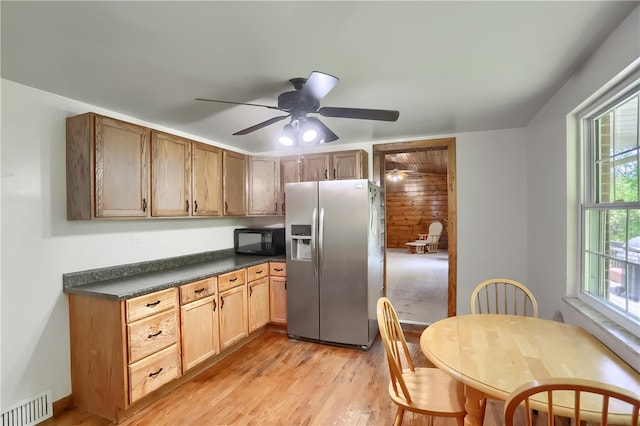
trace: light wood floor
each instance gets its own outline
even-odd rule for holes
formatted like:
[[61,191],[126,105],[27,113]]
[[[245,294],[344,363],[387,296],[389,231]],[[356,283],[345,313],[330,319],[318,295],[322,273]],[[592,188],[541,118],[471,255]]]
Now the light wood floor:
[[[223,360],[124,422],[123,425],[373,425],[392,425],[396,408],[389,399],[387,387],[389,378],[383,347],[378,337],[368,352],[292,340],[280,331],[267,331],[230,357]],[[75,425],[98,426],[111,424],[107,420],[73,409],[46,421],[41,425]],[[417,336],[407,335],[417,365],[428,365],[420,350]],[[419,426],[429,424],[426,416],[407,413],[404,419],[404,426]],[[499,417],[502,407],[489,407],[484,425],[495,426],[502,424],[501,420],[492,420],[494,410]],[[434,426],[456,425],[455,420],[435,419]]]

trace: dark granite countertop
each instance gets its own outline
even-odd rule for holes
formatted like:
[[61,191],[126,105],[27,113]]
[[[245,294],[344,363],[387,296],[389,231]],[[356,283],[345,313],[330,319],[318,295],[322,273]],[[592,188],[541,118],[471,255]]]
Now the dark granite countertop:
[[124,300],[161,290],[212,277],[225,273],[270,261],[285,261],[284,256],[260,256],[234,255],[232,251],[226,250],[218,252],[210,252],[205,255],[192,255],[154,261],[72,273],[63,275],[63,291],[67,293],[84,295],[115,300]]

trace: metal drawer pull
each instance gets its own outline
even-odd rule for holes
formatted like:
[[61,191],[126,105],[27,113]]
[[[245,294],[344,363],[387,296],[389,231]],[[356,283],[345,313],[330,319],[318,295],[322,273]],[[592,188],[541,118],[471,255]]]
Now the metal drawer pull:
[[213,303],[213,310],[215,313],[217,306],[217,304],[214,298]]
[[283,268],[274,268],[275,271],[280,272],[284,270]]
[[159,336],[162,332],[162,330],[158,331],[157,333],[153,334],[149,334],[148,337],[149,338],[153,338]]
[[256,274],[260,274],[264,271],[261,270],[259,271],[257,271]]
[[151,373],[150,372],[149,377],[154,377],[161,373],[163,369],[164,368],[160,368],[157,372],[153,373]]
[[221,304],[220,308],[222,309],[224,305],[224,299],[221,295],[220,298]]
[[147,303],[146,307],[153,307],[158,305],[162,301],[158,300],[155,302],[151,303]]
[[230,282],[234,282],[237,281],[238,278],[237,277],[229,280]]
[[205,288],[201,288],[194,291],[197,295],[198,294],[202,292],[205,291]]

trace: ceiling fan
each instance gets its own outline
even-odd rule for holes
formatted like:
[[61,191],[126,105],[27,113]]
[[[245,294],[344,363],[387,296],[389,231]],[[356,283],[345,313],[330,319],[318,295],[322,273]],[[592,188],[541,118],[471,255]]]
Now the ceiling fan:
[[277,106],[221,100],[195,98],[199,101],[202,101],[261,107],[281,111],[288,114],[274,117],[234,133],[232,135],[245,135],[291,117],[291,122],[285,125],[282,133],[279,138],[280,142],[286,145],[292,145],[298,142],[299,137],[306,143],[328,143],[340,138],[316,117],[308,117],[309,114],[318,114],[325,117],[333,117],[385,121],[393,122],[397,120],[400,112],[392,110],[333,107],[320,107],[320,102],[335,86],[340,81],[337,77],[318,71],[313,71],[308,78],[294,78],[289,80],[295,90],[282,93],[278,96]]

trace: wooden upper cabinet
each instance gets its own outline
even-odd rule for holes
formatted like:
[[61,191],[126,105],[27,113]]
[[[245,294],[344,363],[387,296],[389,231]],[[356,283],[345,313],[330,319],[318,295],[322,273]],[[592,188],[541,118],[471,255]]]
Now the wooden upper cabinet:
[[222,215],[222,149],[213,146],[196,142],[192,142],[192,215],[197,216],[218,216]]
[[330,161],[330,154],[309,154],[304,156],[301,158],[302,166],[301,164],[302,174],[301,181],[314,181],[327,180],[329,179]]
[[304,155],[301,159],[301,181],[337,180],[344,179],[359,179],[368,178],[368,159],[367,152],[363,150],[351,150],[349,151],[340,151],[329,153]]
[[249,215],[277,215],[280,201],[280,162],[278,157],[267,157],[253,156],[249,158],[249,192],[248,203]]
[[94,218],[144,218],[149,216],[149,152],[150,130],[140,126],[91,113],[66,118],[67,206],[67,219],[72,220],[86,220]]
[[227,216],[243,216],[247,214],[247,193],[246,189],[247,163],[246,155],[237,153],[231,151],[223,150],[223,199],[224,207],[223,214]]
[[368,178],[368,159],[367,152],[362,150],[354,150],[352,151],[345,151],[335,152],[331,154],[332,173],[330,179],[338,180],[343,179],[355,179]]
[[284,216],[286,203],[285,196],[285,183],[300,182],[301,178],[301,162],[299,156],[280,157],[280,205],[279,214]]
[[187,139],[161,132],[152,131],[151,145],[152,157],[151,177],[152,195],[152,216],[189,216],[191,205],[190,197],[191,183],[191,141]]

